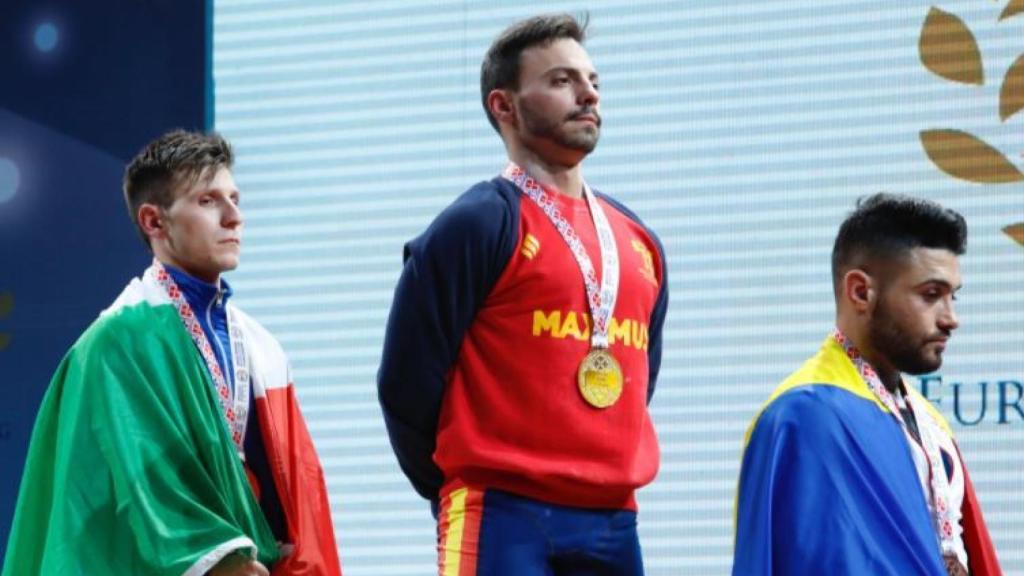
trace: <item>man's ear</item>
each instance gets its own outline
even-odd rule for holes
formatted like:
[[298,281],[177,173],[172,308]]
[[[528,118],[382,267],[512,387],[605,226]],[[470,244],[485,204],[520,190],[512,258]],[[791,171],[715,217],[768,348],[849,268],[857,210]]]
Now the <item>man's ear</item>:
[[515,107],[510,92],[503,89],[495,89],[489,93],[486,100],[488,109],[499,125],[503,123],[515,125],[517,121]]
[[875,281],[872,276],[862,269],[857,268],[847,271],[843,278],[843,298],[852,306],[854,310],[860,313],[864,313],[870,310],[874,307],[877,296],[877,287]]
[[161,238],[163,238],[166,233],[163,210],[157,205],[149,203],[144,203],[138,208],[137,215],[137,222],[143,234],[151,240]]

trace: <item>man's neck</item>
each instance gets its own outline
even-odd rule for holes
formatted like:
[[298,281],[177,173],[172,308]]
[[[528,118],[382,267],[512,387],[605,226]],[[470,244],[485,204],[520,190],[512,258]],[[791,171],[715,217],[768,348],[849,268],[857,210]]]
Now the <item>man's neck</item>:
[[881,382],[889,392],[894,394],[901,389],[902,380],[899,370],[892,366],[878,350],[872,346],[871,342],[854,340],[855,344],[863,357],[874,370]]
[[[893,394],[902,393],[902,379],[899,371],[895,370],[875,368],[880,380],[889,392]],[[873,368],[877,365],[869,360]]]
[[201,310],[207,308],[211,301],[217,301],[218,305],[222,303],[233,294],[231,288],[218,276],[216,283],[211,284],[174,265],[164,262],[164,267],[169,272],[190,305],[194,308]]
[[840,318],[837,321],[837,326],[877,374],[881,382],[891,394],[902,389],[902,381],[900,372],[889,363],[882,354],[878,352],[869,340],[866,331]]
[[547,161],[532,153],[525,151],[513,154],[510,150],[509,158],[541,185],[555,190],[561,194],[575,198],[583,198],[583,184],[582,169],[579,163],[571,166],[567,166]]
[[218,288],[223,288],[221,277],[219,274],[211,278],[204,278],[190,271],[173,259],[160,254],[154,254],[155,258],[165,267],[173,267],[178,273],[186,275],[196,281]]

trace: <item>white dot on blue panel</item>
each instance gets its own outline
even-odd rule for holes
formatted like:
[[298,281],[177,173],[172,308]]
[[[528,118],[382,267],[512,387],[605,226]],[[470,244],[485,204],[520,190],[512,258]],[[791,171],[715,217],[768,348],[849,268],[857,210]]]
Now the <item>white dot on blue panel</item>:
[[45,22],[37,26],[33,36],[35,45],[37,49],[44,53],[51,52],[57,45],[59,41],[59,31],[55,25],[49,22]]
[[16,164],[6,157],[0,157],[0,203],[6,202],[14,197],[20,182],[20,173]]

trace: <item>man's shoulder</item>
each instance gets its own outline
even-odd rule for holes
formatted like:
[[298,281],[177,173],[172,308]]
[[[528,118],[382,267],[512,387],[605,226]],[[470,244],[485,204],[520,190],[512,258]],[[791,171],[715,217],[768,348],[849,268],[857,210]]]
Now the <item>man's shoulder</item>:
[[603,202],[610,206],[628,220],[632,221],[642,229],[655,243],[662,252],[661,242],[654,230],[646,224],[640,216],[621,201],[599,190],[592,190]]
[[459,202],[501,205],[512,200],[518,200],[519,191],[515,184],[502,177],[496,177],[491,179],[479,181],[471,186],[456,198],[455,203]]
[[258,398],[268,390],[285,388],[291,385],[291,373],[289,361],[283,348],[275,336],[260,323],[233,304],[229,304],[231,317],[241,331],[244,339],[245,347],[253,378],[258,387],[255,392]]
[[279,350],[283,348],[275,336],[259,322],[236,305],[230,304],[230,310],[232,315],[239,325],[247,339],[255,339]]
[[807,458],[826,455],[849,444],[866,427],[876,427],[882,414],[869,403],[841,388],[826,384],[807,383],[803,385],[791,387],[772,399],[755,418],[748,429],[744,445],[748,448],[784,445],[798,447]]
[[406,247],[413,250],[439,250],[446,253],[451,250],[483,249],[487,246],[500,245],[511,238],[516,230],[516,222],[519,212],[519,197],[514,185],[501,178],[477,183],[461,194],[439,214],[425,231]]
[[801,430],[826,429],[850,418],[870,417],[871,413],[884,413],[885,409],[869,390],[843,352],[831,339],[826,339],[816,354],[807,360],[776,387],[748,431],[748,438],[755,427],[766,428],[790,427]]
[[456,222],[468,225],[487,222],[504,217],[517,208],[519,203],[519,193],[513,184],[502,178],[495,178],[491,180],[478,182],[459,195],[439,216],[438,220],[445,219],[449,224]]
[[139,398],[132,394],[124,395],[128,391],[159,386],[167,372],[167,361],[173,357],[180,357],[181,351],[191,344],[185,331],[172,306],[168,305],[153,307],[137,303],[106,311],[91,323],[68,350],[57,369],[50,385],[60,387],[63,395],[76,398],[94,398],[112,395],[124,398]]
[[796,382],[788,381],[779,386],[748,429],[748,441],[755,430],[789,430],[798,432],[803,441],[824,446],[835,442],[846,443],[852,436],[886,434],[890,432],[891,416],[876,398],[862,395],[860,390],[829,381],[812,381]]
[[621,213],[631,219],[641,223],[642,222],[638,215],[622,201],[601,190],[596,189],[592,189],[592,191],[598,198],[614,208]]
[[104,310],[100,314],[86,329],[72,348],[87,349],[108,346],[115,342],[124,345],[132,343],[142,344],[155,338],[165,337],[168,333],[166,328],[180,326],[180,320],[175,309],[166,298],[162,300],[151,298],[140,298],[138,293],[132,294],[129,286],[113,304]]
[[170,300],[163,288],[150,277],[144,275],[140,277],[136,277],[131,280],[112,303],[99,314],[101,318],[113,315],[124,309],[141,305],[158,306],[165,304],[170,304]]
[[815,383],[805,383],[800,385],[784,387],[780,385],[779,389],[765,405],[760,416],[759,421],[765,421],[790,422],[797,425],[824,417],[831,418],[845,399],[837,396],[834,388],[828,385]]

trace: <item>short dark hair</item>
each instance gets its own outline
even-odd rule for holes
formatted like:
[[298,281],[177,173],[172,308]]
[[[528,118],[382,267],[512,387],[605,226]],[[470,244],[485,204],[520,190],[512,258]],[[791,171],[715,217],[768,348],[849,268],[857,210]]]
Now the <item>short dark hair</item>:
[[832,252],[832,275],[834,291],[839,295],[843,276],[850,269],[864,266],[868,263],[902,258],[913,249],[918,247],[945,249],[959,256],[965,252],[967,237],[967,225],[962,215],[933,201],[896,194],[878,193],[858,200],[855,210],[849,214],[840,227]]
[[488,108],[487,99],[491,91],[504,88],[518,89],[520,70],[520,56],[524,50],[539,45],[543,46],[560,39],[571,39],[581,44],[585,41],[589,17],[586,13],[579,20],[571,15],[563,14],[540,15],[515,23],[504,30],[494,41],[487,52],[481,66],[480,82],[482,103],[489,121],[494,129],[500,133],[497,120]]
[[178,129],[167,133],[146,145],[133,159],[126,168],[123,180],[123,191],[130,217],[148,246],[150,241],[142,231],[137,219],[139,207],[147,202],[168,209],[175,200],[176,190],[183,186],[190,187],[203,178],[212,179],[220,168],[232,169],[234,157],[230,144],[218,133],[192,132]]

